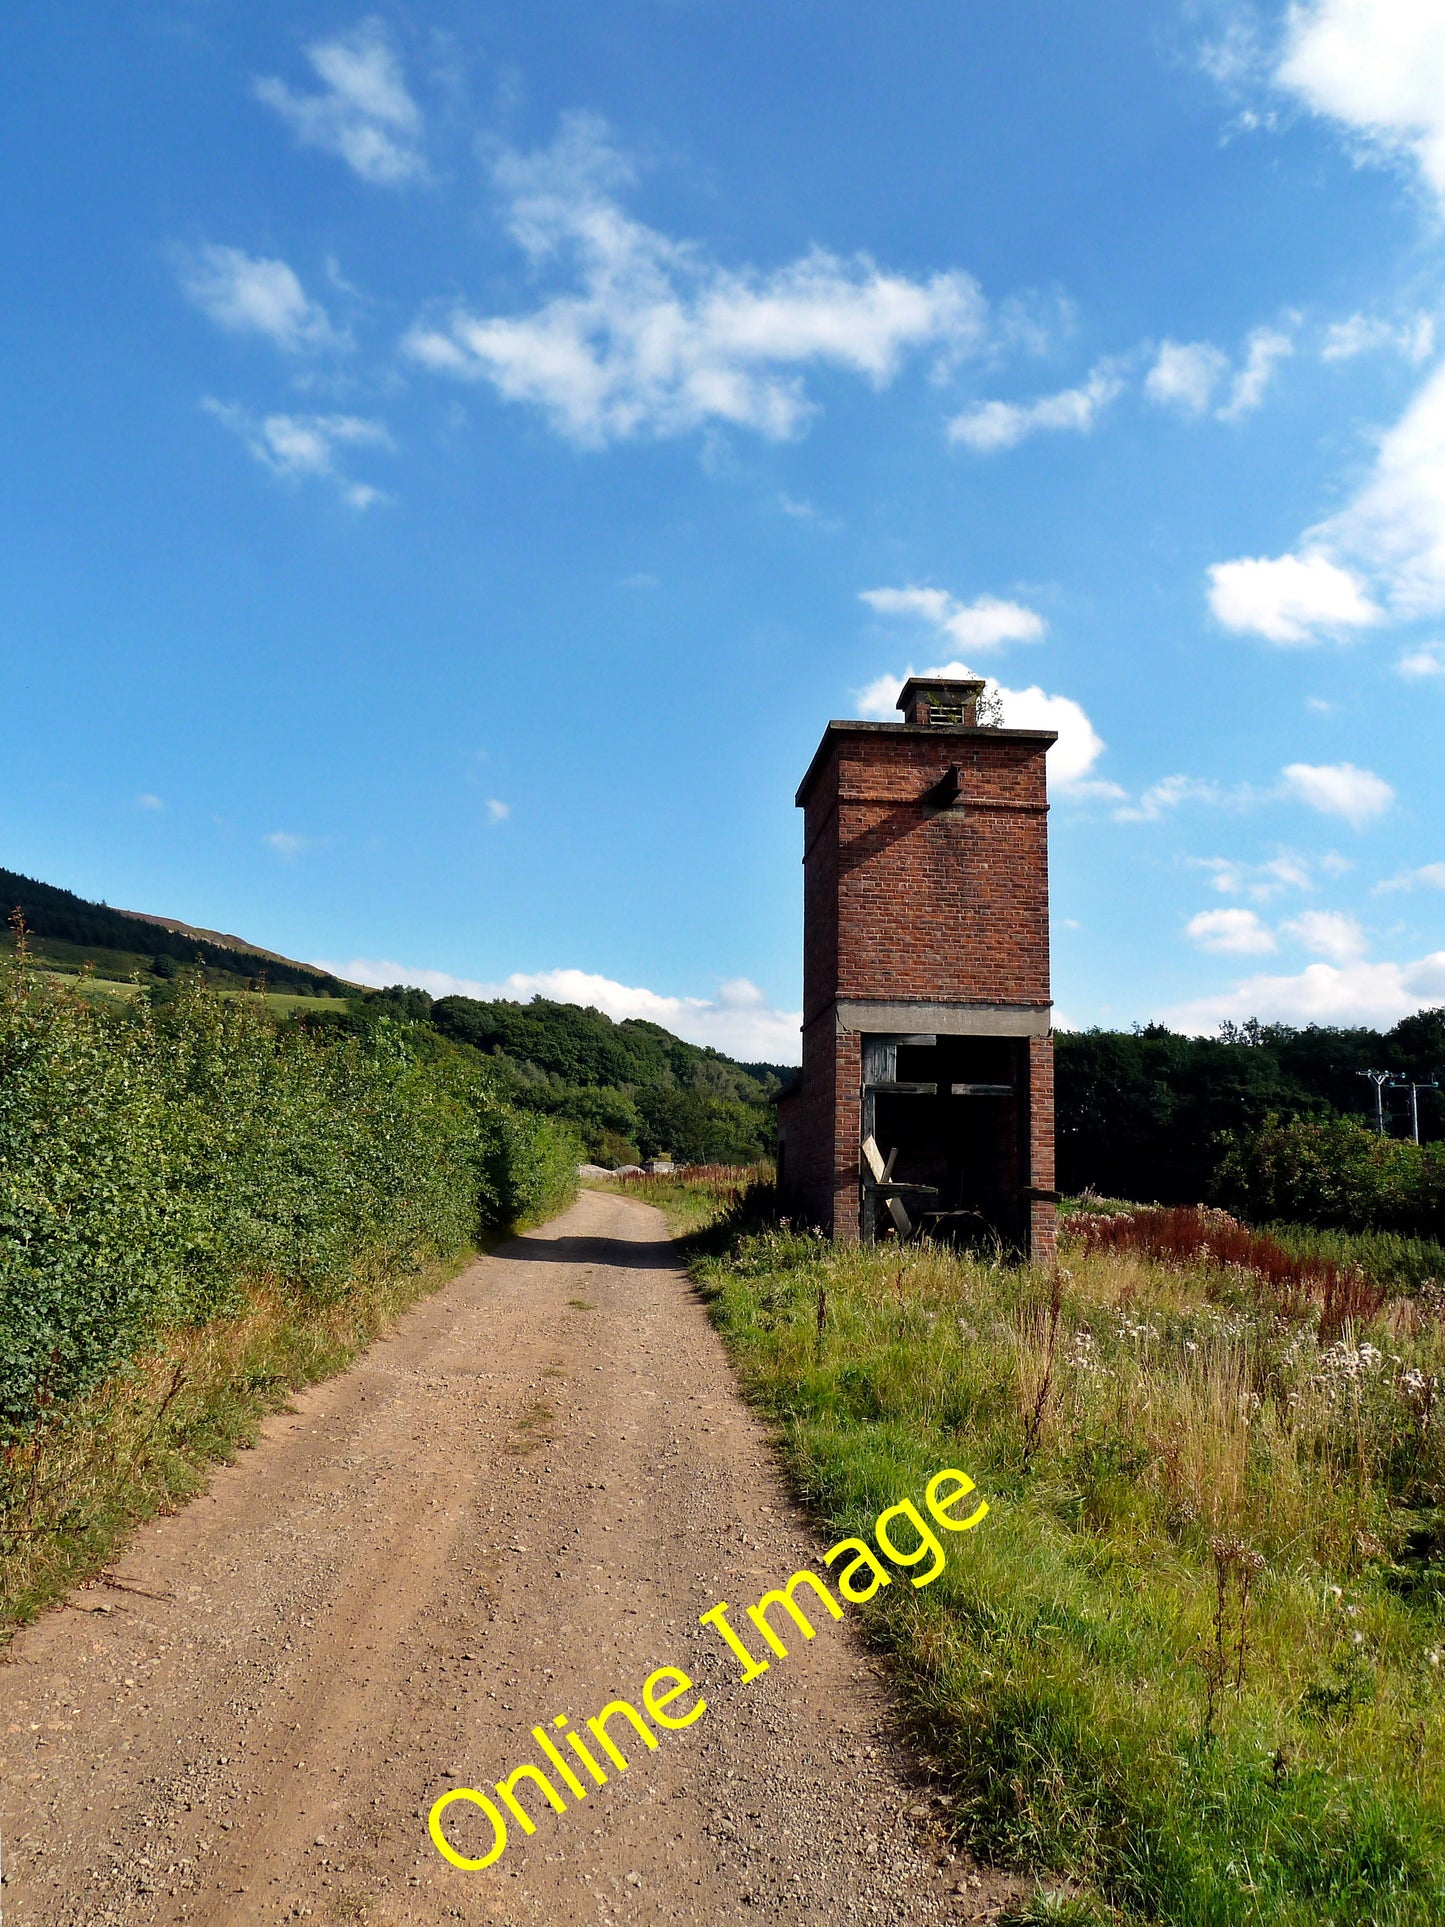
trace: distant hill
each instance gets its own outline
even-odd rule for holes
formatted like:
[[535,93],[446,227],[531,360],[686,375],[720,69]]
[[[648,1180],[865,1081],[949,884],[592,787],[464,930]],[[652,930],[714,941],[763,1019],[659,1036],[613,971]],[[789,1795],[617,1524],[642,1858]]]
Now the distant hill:
[[450,996],[434,1001],[423,991],[397,986],[366,995],[362,1010],[427,1023],[444,1037],[487,1055],[515,1105],[569,1120],[576,1127],[591,1157],[610,1166],[668,1152],[688,1162],[747,1163],[769,1155],[776,1139],[772,1095],[792,1073],[782,1065],[742,1064],[713,1049],[689,1043],[645,1020],[614,1021],[598,1009],[534,998],[529,1003]]
[[263,976],[270,990],[343,997],[358,990],[325,972],[234,937],[146,913],[125,911],[85,899],[71,891],[0,868],[0,942],[12,949],[14,940],[5,922],[18,910],[22,914],[30,947],[37,959],[69,971],[90,965],[97,976],[125,982],[139,970],[165,977],[181,965],[200,966],[209,981],[221,988],[249,987]]
[[[0,867],[0,949],[15,947],[4,919],[20,910],[31,954],[41,963],[70,973],[87,967],[99,978],[124,983],[139,974],[165,980],[184,966],[200,969],[212,986],[226,991],[257,989],[346,1002],[302,1006],[304,1023],[367,1029],[380,1018],[425,1026],[450,1043],[487,1056],[503,1091],[519,1108],[568,1120],[575,1126],[590,1157],[614,1165],[666,1152],[690,1162],[746,1163],[770,1155],[775,1136],[772,1096],[793,1073],[783,1065],[743,1064],[640,1019],[616,1022],[597,1009],[534,998],[529,1004],[451,996],[435,1001],[424,991],[403,986],[367,990],[236,936],[150,913],[122,910]],[[170,996],[170,985],[157,983],[151,996]]]

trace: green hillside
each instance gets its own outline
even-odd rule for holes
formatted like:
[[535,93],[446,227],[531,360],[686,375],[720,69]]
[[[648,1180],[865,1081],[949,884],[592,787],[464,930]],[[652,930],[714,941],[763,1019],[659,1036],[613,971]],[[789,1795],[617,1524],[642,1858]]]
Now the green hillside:
[[243,939],[87,900],[70,891],[0,868],[0,948],[14,950],[13,919],[20,912],[32,958],[68,973],[88,969],[99,979],[125,983],[138,972],[165,979],[184,966],[199,968],[215,989],[255,988],[263,977],[268,990],[299,996],[345,996],[354,989],[324,972],[248,943]]
[[[771,1098],[789,1073],[782,1067],[738,1063],[716,1051],[687,1043],[657,1025],[634,1019],[617,1023],[595,1009],[535,999],[527,1004],[448,997],[435,1001],[424,991],[402,987],[370,992],[231,935],[94,902],[64,889],[0,868],[0,915],[22,915],[31,958],[64,976],[86,971],[100,983],[128,987],[137,976],[151,985],[151,1000],[168,998],[179,973],[200,974],[212,988],[225,991],[265,990],[274,1014],[317,1025],[368,1032],[380,1016],[419,1026],[486,1056],[504,1094],[520,1109],[572,1122],[593,1159],[613,1166],[667,1153],[690,1162],[751,1162],[769,1154],[775,1138]],[[15,947],[13,929],[0,937],[0,951]]]
[[592,1159],[612,1166],[668,1153],[687,1162],[747,1163],[770,1154],[774,1141],[773,1096],[789,1073],[784,1066],[743,1065],[712,1049],[687,1043],[658,1025],[640,1020],[614,1021],[598,1010],[535,998],[527,1004],[450,996],[434,1001],[423,991],[398,986],[367,995],[359,1007],[425,1023],[454,1042],[470,1046],[488,1056],[510,1100],[520,1108],[567,1120],[576,1127]]

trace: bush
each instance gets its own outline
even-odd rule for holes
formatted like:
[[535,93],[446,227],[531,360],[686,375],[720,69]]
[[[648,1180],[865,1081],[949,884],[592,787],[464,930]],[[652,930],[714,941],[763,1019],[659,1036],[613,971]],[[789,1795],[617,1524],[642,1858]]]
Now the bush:
[[490,1227],[554,1210],[575,1182],[576,1141],[548,1120],[516,1115],[496,1095],[480,1062],[413,1027],[381,1016],[361,1034],[276,1024],[260,1004],[221,997],[190,977],[165,986],[175,994],[160,1007],[96,1005],[30,974],[22,965],[0,971],[0,1438],[84,1394],[167,1329],[237,1312],[256,1283],[320,1303],[342,1297],[356,1284],[464,1248]]
[[1254,1223],[1276,1220],[1362,1231],[1381,1231],[1430,1238],[1445,1234],[1445,1149],[1388,1138],[1348,1119],[1288,1120],[1272,1118],[1256,1133],[1226,1132],[1221,1139],[1223,1155],[1214,1185],[1216,1200]]

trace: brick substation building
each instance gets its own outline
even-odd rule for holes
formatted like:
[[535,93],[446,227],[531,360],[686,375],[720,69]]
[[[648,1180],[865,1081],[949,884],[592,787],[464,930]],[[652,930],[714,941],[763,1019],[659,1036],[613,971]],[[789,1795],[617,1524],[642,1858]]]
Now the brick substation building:
[[796,796],[804,815],[804,1006],[802,1076],[779,1100],[779,1183],[785,1210],[843,1242],[925,1232],[1051,1259],[1055,1242],[1054,1139],[1045,756],[1055,733],[980,726],[975,718],[983,682],[913,678],[900,694],[901,723],[830,722]]

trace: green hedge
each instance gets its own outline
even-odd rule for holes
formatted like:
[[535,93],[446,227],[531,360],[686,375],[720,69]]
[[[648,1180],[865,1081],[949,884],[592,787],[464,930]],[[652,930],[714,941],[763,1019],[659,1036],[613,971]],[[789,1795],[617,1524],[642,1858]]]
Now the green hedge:
[[355,1282],[461,1249],[492,1227],[547,1214],[575,1187],[576,1141],[549,1120],[516,1114],[495,1094],[484,1064],[408,1025],[381,1020],[362,1036],[329,1036],[277,1023],[255,1002],[224,998],[192,982],[161,1009],[99,1007],[47,984],[22,967],[0,969],[0,1436],[13,1436],[41,1414],[83,1395],[170,1325],[201,1322],[242,1308],[249,1287],[265,1284],[318,1301],[344,1296]]
[[1415,1237],[1438,1238],[1445,1234],[1445,1145],[1417,1145],[1386,1137],[1347,1119],[1271,1119],[1259,1131],[1226,1133],[1222,1138],[1223,1156],[1214,1185],[1215,1199],[1253,1224],[1281,1221],[1359,1231],[1395,1232]]

